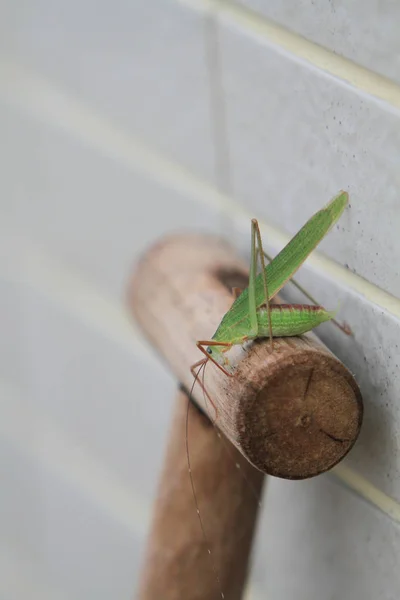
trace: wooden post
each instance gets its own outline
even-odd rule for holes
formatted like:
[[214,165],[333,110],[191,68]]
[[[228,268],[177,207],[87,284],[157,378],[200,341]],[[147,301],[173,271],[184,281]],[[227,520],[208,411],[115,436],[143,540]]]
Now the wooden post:
[[[342,363],[311,333],[300,337],[274,339],[273,349],[267,340],[254,342],[238,361],[234,377],[227,377],[210,362],[205,369],[204,383],[218,410],[217,425],[234,445],[252,464],[265,473],[291,479],[311,477],[330,469],[344,457],[353,445],[359,433],[363,413],[360,391],[353,377]],[[190,389],[194,380],[189,367],[202,356],[194,344],[198,339],[210,339],[233,300],[230,288],[247,286],[247,267],[237,256],[233,248],[217,237],[198,235],[176,235],[163,240],[146,253],[137,267],[129,289],[129,301],[134,314],[143,331],[186,389]],[[216,414],[197,384],[193,393],[195,401],[213,420]]]
[[227,440],[219,438],[209,420],[193,404],[189,414],[189,434],[191,466],[198,503],[204,525],[207,541],[203,537],[195,507],[188,471],[185,436],[188,396],[181,390],[177,395],[175,411],[158,491],[138,595],[138,600],[218,600],[223,592],[226,600],[240,600],[246,576],[253,532],[255,524],[263,477],[262,473],[253,468]]

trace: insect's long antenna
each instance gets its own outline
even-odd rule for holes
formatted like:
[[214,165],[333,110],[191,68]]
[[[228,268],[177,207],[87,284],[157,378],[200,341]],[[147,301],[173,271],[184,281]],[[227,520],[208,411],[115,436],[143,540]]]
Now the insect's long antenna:
[[202,376],[202,383],[201,388],[202,386],[204,404],[207,405],[207,395],[205,391],[205,371],[208,360],[204,364],[202,371],[203,371]]
[[191,399],[195,383],[197,381],[201,371],[204,370],[209,359],[205,358],[200,362],[198,371],[194,379],[190,392],[187,405],[185,432],[185,437],[187,461],[189,475],[193,496],[202,534],[207,547],[208,554],[210,558],[211,566],[216,578],[218,584],[221,597],[223,600],[225,597],[222,590],[220,578],[211,555],[211,551],[209,545],[200,511],[192,473],[189,449],[189,438],[188,434],[189,414],[191,403]]
[[260,493],[258,493],[254,485],[246,475],[239,462],[235,459],[234,454],[234,449],[232,449],[230,443],[221,432],[217,425],[214,422],[214,426],[217,432],[217,435],[224,445],[227,452],[230,456],[232,462],[235,462],[235,465],[241,476],[250,490],[259,508],[263,507],[260,498]]
[[[263,505],[260,500],[260,495],[257,491],[254,485],[246,475],[239,462],[235,459],[233,450],[230,443],[221,432],[221,431],[216,422],[216,419],[213,419],[209,410],[207,410],[208,417],[215,429],[219,439],[224,445],[228,454],[230,455],[232,462],[234,462],[238,471],[240,472],[241,476],[248,486],[257,504],[259,508]],[[205,362],[200,367],[197,376],[200,375],[200,371],[203,370],[202,377],[203,379],[201,384],[205,406],[207,406],[210,399],[209,395],[205,388],[205,370],[208,360],[204,358]],[[216,409],[213,403],[214,411]]]
[[[202,389],[205,407],[211,399],[205,387],[205,368],[210,359],[208,356],[193,365],[191,369],[194,376],[193,383],[191,387],[188,401],[186,419],[186,430],[185,435],[187,462],[190,481],[193,496],[202,534],[207,547],[208,554],[210,558],[211,566],[216,578],[219,588],[221,598],[225,597],[223,591],[219,575],[212,558],[208,540],[201,515],[192,473],[189,449],[189,437],[188,433],[189,413],[194,387],[197,381],[198,381]],[[235,463],[236,467],[252,494],[259,508],[263,505],[260,499],[260,494],[256,489],[254,485],[246,475],[241,466],[234,455],[234,449],[231,448],[228,440],[224,437],[216,423],[216,419],[213,419],[209,410],[207,410],[208,416],[214,428],[219,439],[223,444],[231,459]],[[196,373],[193,372],[196,367],[199,367]],[[202,370],[202,381],[199,380],[200,376]],[[216,411],[215,405],[211,402],[215,410]]]

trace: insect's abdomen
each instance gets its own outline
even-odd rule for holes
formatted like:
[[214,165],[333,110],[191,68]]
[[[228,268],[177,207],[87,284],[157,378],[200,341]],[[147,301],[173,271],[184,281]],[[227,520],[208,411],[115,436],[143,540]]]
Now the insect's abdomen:
[[[297,304],[275,304],[271,306],[271,317],[273,336],[279,337],[282,336],[293,336],[300,335],[309,331],[320,324],[333,318],[334,313],[326,311],[323,307]],[[259,333],[260,337],[269,337],[269,327],[268,314],[266,308],[262,307],[258,310]]]

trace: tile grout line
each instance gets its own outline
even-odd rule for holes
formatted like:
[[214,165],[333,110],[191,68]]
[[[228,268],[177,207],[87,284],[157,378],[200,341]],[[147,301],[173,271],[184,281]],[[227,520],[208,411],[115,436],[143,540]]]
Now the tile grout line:
[[[67,267],[64,262],[56,258],[45,249],[27,238],[17,234],[10,224],[3,225],[0,229],[2,242],[0,249],[7,249],[3,253],[7,260],[0,260],[0,281],[6,282],[13,285],[23,285],[34,290],[67,313],[107,339],[114,342],[136,357],[153,364],[152,353],[139,336],[139,330],[123,301],[119,302],[101,291],[95,284],[83,278],[77,269]],[[17,243],[7,242],[7,238],[10,234]]]
[[[239,203],[221,192],[212,184],[194,174],[178,163],[172,161],[147,146],[139,140],[115,127],[113,123],[95,112],[78,99],[64,92],[49,81],[25,69],[19,65],[0,57],[0,98],[13,107],[38,120],[75,138],[104,155],[120,162],[130,168],[139,171],[150,178],[187,196],[194,201],[211,206],[227,213],[240,225],[253,216]],[[318,270],[328,274],[339,283],[351,289],[400,319],[400,300],[382,289],[327,257],[315,251],[306,262]],[[282,247],[291,238],[281,230],[268,224],[261,219],[260,223],[271,241],[271,246]]]
[[[377,99],[385,102],[393,108],[400,109],[400,86],[392,80],[366,68],[314,42],[308,40],[299,34],[291,31],[249,8],[240,5],[233,0],[202,0],[203,9],[213,12],[227,22],[229,21],[245,32],[250,33],[275,46],[290,53],[295,58],[304,60],[313,66],[337,78],[350,85],[357,90],[364,92]],[[191,10],[200,10],[201,0],[174,0],[193,9]]]
[[349,489],[368,502],[394,521],[400,524],[400,503],[379,489],[358,473],[343,463],[339,463],[330,473],[344,484]]

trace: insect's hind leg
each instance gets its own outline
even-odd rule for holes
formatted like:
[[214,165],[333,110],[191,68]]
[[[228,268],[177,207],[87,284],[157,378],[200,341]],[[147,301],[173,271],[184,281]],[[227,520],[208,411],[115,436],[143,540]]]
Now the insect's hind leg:
[[[257,260],[258,256],[260,260],[261,272],[264,290],[265,303],[267,310],[270,342],[273,344],[273,336],[271,314],[266,271],[266,267],[264,257],[264,251],[263,249],[261,235],[257,219],[252,219],[252,263],[255,262],[255,268],[251,269],[250,276],[254,278],[252,284],[255,288],[255,273]],[[257,248],[256,245],[256,240],[257,242]],[[255,289],[254,293],[255,296]]]
[[[293,284],[298,290],[316,306],[321,306],[321,303],[316,300],[310,293],[293,278],[288,282]],[[331,319],[331,322],[340,330],[346,335],[350,336],[352,335],[352,331],[350,327],[347,323],[340,323],[335,319]],[[274,259],[267,253],[263,250],[264,257],[270,262]]]

